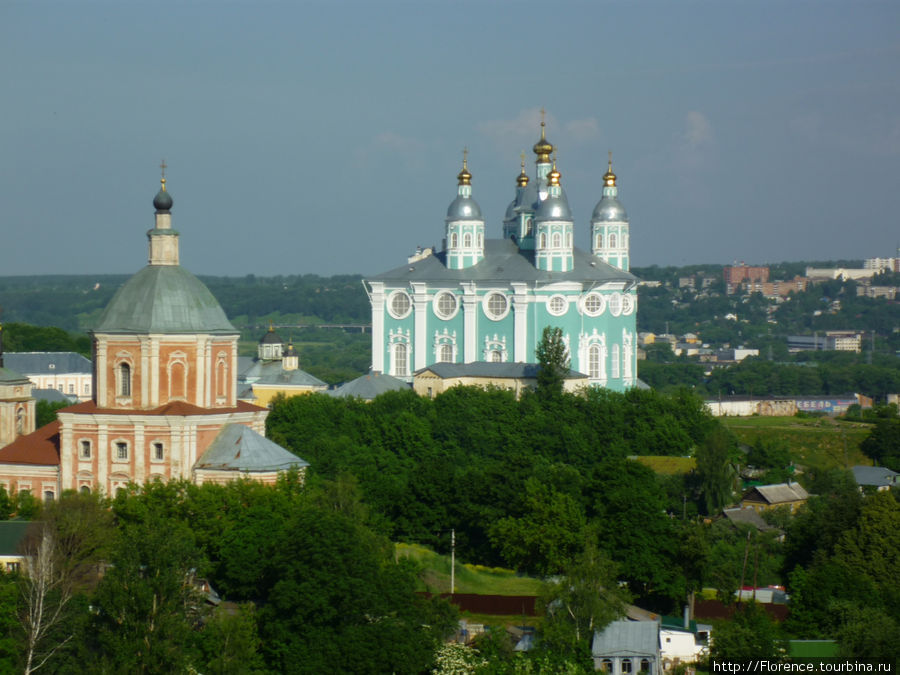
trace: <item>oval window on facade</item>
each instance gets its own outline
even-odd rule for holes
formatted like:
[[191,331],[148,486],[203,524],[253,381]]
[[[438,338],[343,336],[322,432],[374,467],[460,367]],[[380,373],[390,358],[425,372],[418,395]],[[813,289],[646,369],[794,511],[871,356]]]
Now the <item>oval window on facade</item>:
[[410,314],[412,307],[412,302],[408,293],[402,290],[398,290],[391,293],[388,302],[388,310],[391,316],[396,319],[402,319]]
[[634,312],[635,306],[634,297],[630,294],[623,294],[622,299],[622,314],[628,316],[626,315],[630,315]]
[[611,293],[608,298],[608,304],[611,315],[617,317],[621,315],[622,311],[622,298],[621,294],[617,293]]
[[508,314],[510,306],[508,298],[504,294],[497,292],[493,292],[486,295],[483,302],[483,308],[487,317],[493,320],[499,320],[503,318]]
[[593,317],[598,316],[603,313],[606,303],[604,296],[599,293],[593,292],[585,296],[582,304],[584,313],[589,316]]
[[560,316],[566,313],[568,307],[568,303],[565,297],[559,294],[556,294],[547,299],[547,309],[550,314],[554,316]]
[[435,297],[433,303],[435,314],[442,319],[451,319],[457,312],[459,304],[457,298],[453,293],[446,291],[441,291]]

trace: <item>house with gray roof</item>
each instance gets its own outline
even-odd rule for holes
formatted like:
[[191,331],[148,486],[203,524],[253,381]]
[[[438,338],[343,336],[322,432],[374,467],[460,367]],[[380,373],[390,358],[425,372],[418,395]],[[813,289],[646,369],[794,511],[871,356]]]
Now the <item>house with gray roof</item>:
[[851,468],[855,480],[860,489],[868,488],[872,488],[878,491],[886,491],[897,485],[900,485],[900,473],[884,467],[858,465]]
[[640,621],[618,620],[610,623],[601,631],[595,632],[591,650],[595,670],[603,671],[611,675],[636,675],[643,672],[653,675],[660,675],[660,624],[655,621]]
[[326,392],[330,396],[341,398],[350,397],[370,401],[379,395],[391,391],[407,391],[411,388],[409,383],[386,374],[372,371]]
[[6,366],[28,377],[37,389],[53,389],[77,401],[89,400],[92,395],[92,362],[82,355],[74,352],[15,352],[4,354]]

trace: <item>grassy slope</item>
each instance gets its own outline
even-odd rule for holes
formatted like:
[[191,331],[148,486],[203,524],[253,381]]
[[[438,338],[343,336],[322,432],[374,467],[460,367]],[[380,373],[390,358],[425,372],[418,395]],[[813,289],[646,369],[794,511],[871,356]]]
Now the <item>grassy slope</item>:
[[[521,576],[510,570],[462,563],[457,558],[455,583],[457,593],[512,595],[538,595],[542,581],[537,579]],[[450,592],[450,557],[438,554],[425,547],[412,544],[397,543],[395,548],[397,557],[407,557],[418,561],[423,570],[420,577],[422,590],[438,593]]]
[[723,422],[738,438],[740,442],[750,445],[758,438],[785,442],[796,464],[812,469],[849,468],[858,464],[872,464],[859,450],[859,445],[868,435],[872,427],[868,424],[844,422],[825,417],[815,418],[780,417],[724,417]]

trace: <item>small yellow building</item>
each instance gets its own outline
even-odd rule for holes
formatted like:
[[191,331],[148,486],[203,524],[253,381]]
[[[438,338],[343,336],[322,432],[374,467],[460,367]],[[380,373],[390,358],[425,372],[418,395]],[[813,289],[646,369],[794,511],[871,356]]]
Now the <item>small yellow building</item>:
[[[465,364],[451,363],[436,363],[414,373],[413,388],[420,396],[432,398],[454,386],[477,386],[485,388],[494,387],[513,391],[518,399],[524,390],[536,388],[539,364],[528,363],[490,362],[473,362]],[[588,376],[569,369],[564,381],[564,390],[572,392],[588,385]]]

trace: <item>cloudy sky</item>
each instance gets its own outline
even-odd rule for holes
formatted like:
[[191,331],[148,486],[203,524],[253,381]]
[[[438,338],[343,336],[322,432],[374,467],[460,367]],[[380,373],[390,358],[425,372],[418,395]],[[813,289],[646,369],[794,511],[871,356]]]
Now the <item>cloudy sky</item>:
[[376,273],[400,265],[417,245],[440,245],[446,206],[453,200],[463,147],[468,147],[474,195],[486,216],[489,236],[498,237],[524,149],[532,172],[541,108],[547,108],[547,138],[558,147],[559,167],[576,219],[576,245],[587,248],[589,215],[599,197],[609,149],[631,225],[634,266],[890,257],[900,242],[900,2],[765,0],[527,2],[426,0],[346,2],[4,0],[0,5],[0,275],[63,273],[93,274],[134,272],[147,262],[145,231],[151,227],[161,159],[165,157],[175,225],[182,235],[182,264],[199,275]]

